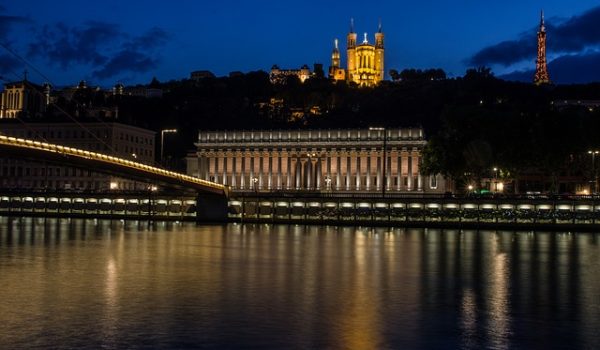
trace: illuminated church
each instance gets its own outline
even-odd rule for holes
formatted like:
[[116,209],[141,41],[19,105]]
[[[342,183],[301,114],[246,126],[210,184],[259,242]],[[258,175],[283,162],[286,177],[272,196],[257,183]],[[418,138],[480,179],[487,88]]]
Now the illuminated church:
[[361,86],[371,87],[376,85],[384,79],[384,36],[380,22],[378,30],[375,34],[375,44],[369,43],[367,33],[364,33],[363,41],[357,45],[357,33],[354,32],[354,24],[352,20],[350,31],[347,36],[347,70],[341,69],[340,56],[340,52],[338,46],[338,39],[335,40],[331,59],[331,65],[329,69],[329,78],[336,80],[345,80],[349,82],[353,82]]

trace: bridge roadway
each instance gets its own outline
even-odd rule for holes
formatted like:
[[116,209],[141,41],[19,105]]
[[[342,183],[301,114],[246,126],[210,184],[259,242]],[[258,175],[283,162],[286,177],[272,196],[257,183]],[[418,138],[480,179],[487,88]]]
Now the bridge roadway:
[[150,183],[154,183],[166,187],[187,190],[193,190],[199,193],[205,193],[220,196],[227,196],[227,190],[225,186],[198,178],[152,166],[129,160],[108,155],[65,146],[37,141],[0,135],[0,155],[5,156],[12,156],[36,160],[41,160],[55,163],[65,166],[70,166],[88,169],[101,173],[133,179]]

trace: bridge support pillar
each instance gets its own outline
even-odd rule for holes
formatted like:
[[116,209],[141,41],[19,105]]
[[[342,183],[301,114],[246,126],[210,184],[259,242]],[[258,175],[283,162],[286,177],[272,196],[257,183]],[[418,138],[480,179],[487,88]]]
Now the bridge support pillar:
[[227,196],[214,194],[201,194],[196,197],[196,222],[224,222],[227,220],[228,208],[228,203]]

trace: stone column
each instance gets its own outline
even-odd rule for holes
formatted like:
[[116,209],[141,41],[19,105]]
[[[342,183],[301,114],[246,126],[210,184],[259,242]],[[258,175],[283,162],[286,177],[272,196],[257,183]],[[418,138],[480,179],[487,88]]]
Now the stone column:
[[417,174],[417,190],[419,191],[423,191],[423,181],[420,169],[420,162],[421,158],[419,153],[414,153],[415,157],[413,158],[415,161],[414,167]]
[[386,165],[385,174],[386,174],[385,178],[385,182],[386,190],[388,190],[392,189],[392,185],[391,184],[393,183],[392,178],[392,162],[391,164],[392,157],[390,156],[388,156],[386,161]]
[[382,182],[382,166],[383,152],[380,153],[382,154],[378,154],[377,157],[377,183],[376,190],[381,190]]
[[303,180],[304,164],[304,160],[300,158],[297,158],[296,164],[295,175],[295,187],[297,190],[303,188]]
[[372,182],[371,175],[372,163],[371,159],[372,154],[372,150],[367,151],[366,166],[367,171],[366,176],[366,180],[365,189],[367,190],[371,190],[372,188]]
[[247,161],[246,152],[242,150],[240,162],[241,169],[240,180],[240,187],[241,189],[245,189],[247,185],[246,184],[246,163]]
[[336,155],[336,172],[335,189],[339,191],[342,185],[341,182],[342,175],[341,168],[341,153],[338,152]]
[[397,169],[396,178],[397,184],[396,188],[399,192],[401,188],[401,162],[402,160],[400,152],[398,151],[396,155],[396,171]]
[[227,152],[223,152],[223,157],[222,182],[223,185],[227,185],[227,175],[228,169],[227,165],[228,165],[227,159],[228,157]]
[[322,186],[322,159],[320,156],[318,159],[317,157],[315,168],[315,186],[316,190],[320,190]]
[[350,190],[351,188],[351,157],[347,155],[346,158],[346,164],[347,162],[346,171],[346,184],[345,188],[346,190]]
[[231,182],[231,186],[234,190],[236,188],[237,184],[237,152],[234,152],[232,156],[232,169]]
[[286,166],[287,170],[286,179],[286,189],[291,189],[292,181],[292,163],[291,154],[289,151],[287,154],[287,164]]
[[277,152],[276,169],[277,167],[276,183],[275,185],[276,189],[281,190],[282,184],[282,152]]
[[250,168],[249,175],[249,179],[248,188],[252,190],[253,190],[257,189],[256,185],[258,185],[254,183],[255,172],[254,174],[255,165],[254,167],[255,161],[255,160],[253,152],[252,151],[249,153],[250,165],[249,163]]
[[267,187],[270,191],[272,189],[273,161],[273,153],[271,152],[269,152],[268,165],[268,172]]
[[258,157],[258,162],[259,166],[258,173],[258,188],[262,190],[264,187],[263,177],[264,161],[264,156],[262,152],[260,151],[257,153]]
[[361,171],[360,173],[361,167],[361,154],[359,150],[356,154],[356,158],[355,167],[356,167],[355,172],[355,188],[358,192],[361,188]]
[[407,190],[411,192],[414,188],[413,181],[413,163],[412,154],[413,153],[409,152],[407,157],[408,165],[408,169],[407,173],[408,177],[408,186]]
[[213,160],[214,158],[214,168],[212,173],[214,177],[214,182],[217,183],[219,182],[219,160],[218,153],[215,152],[214,155]]

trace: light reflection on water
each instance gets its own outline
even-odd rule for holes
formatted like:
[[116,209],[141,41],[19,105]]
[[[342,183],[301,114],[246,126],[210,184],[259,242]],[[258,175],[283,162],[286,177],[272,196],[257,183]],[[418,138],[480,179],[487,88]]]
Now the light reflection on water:
[[600,267],[598,234],[512,232],[268,225],[197,226],[193,224],[63,219],[0,218],[0,329],[0,348],[96,347],[115,348],[159,347],[164,348],[204,347],[209,348],[325,348],[358,349],[378,348],[467,349],[496,348],[599,348],[600,338],[595,331],[600,324],[600,283],[596,275]]

